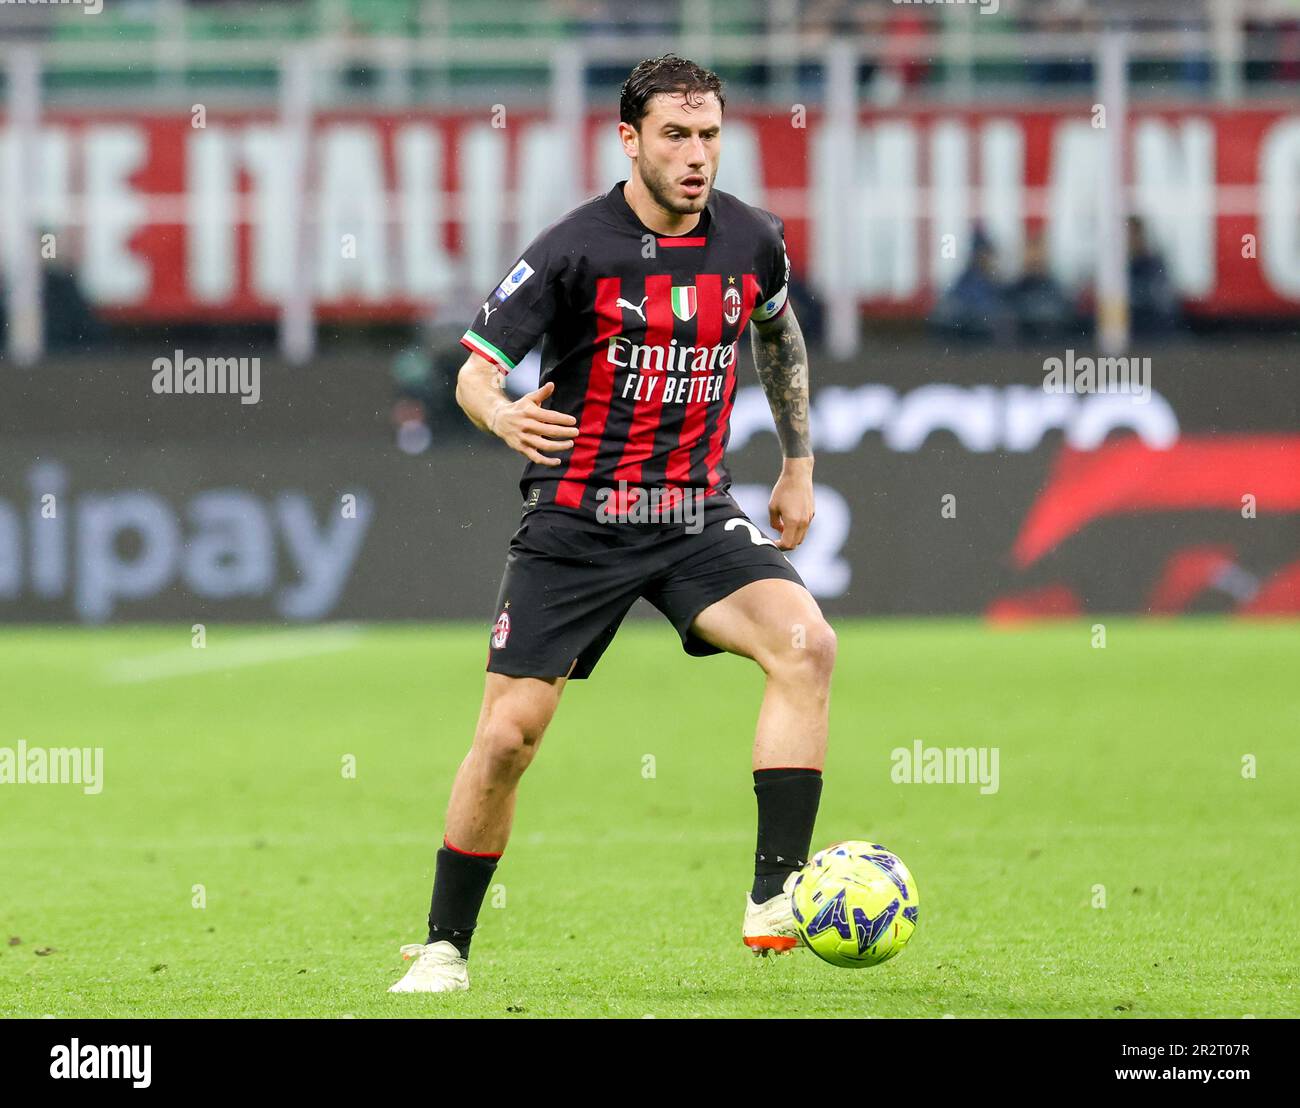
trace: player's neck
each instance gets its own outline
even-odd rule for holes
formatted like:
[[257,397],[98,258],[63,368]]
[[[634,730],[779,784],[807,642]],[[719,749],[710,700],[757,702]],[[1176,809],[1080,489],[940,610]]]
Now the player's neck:
[[641,223],[650,230],[663,235],[679,235],[690,231],[698,225],[701,217],[699,212],[684,214],[668,211],[658,204],[645,187],[638,174],[633,171],[623,189],[624,198]]

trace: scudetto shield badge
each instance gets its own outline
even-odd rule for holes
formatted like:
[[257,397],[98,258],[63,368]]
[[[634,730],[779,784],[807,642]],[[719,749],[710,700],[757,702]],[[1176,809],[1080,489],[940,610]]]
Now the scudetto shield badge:
[[671,304],[674,315],[683,322],[691,320],[695,316],[697,307],[697,295],[695,285],[689,286],[674,286],[671,291]]
[[742,303],[739,290],[734,287],[727,287],[723,297],[723,312],[726,323],[732,325],[736,323],[740,316]]

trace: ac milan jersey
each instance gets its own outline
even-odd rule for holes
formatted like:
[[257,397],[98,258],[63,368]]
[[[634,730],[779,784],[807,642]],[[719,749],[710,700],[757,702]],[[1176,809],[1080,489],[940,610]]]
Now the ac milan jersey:
[[726,490],[730,482],[724,460],[737,381],[738,345],[750,320],[772,319],[785,310],[789,270],[780,218],[714,189],[696,227],[686,235],[664,236],[645,228],[626,201],[621,181],[610,192],[580,205],[538,235],[480,310],[460,342],[507,373],[542,339],[542,383],[555,382],[547,407],[574,415],[580,435],[557,467],[528,462],[520,485],[527,507],[549,506],[590,514],[622,490],[659,490],[654,500],[664,506],[684,492],[707,496]]

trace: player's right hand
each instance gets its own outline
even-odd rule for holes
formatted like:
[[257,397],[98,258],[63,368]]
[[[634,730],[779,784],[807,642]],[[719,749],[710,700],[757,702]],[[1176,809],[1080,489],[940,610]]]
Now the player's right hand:
[[572,415],[547,409],[541,405],[554,391],[554,382],[547,383],[513,402],[500,406],[491,419],[490,430],[516,451],[533,461],[546,466],[559,466],[563,459],[547,456],[543,451],[563,451],[571,449],[578,434],[577,419]]

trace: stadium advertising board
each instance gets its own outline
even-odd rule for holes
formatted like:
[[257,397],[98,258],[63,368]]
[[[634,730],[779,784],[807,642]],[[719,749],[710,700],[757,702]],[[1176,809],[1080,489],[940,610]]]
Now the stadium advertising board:
[[[1105,612],[1293,614],[1300,610],[1300,427],[1289,346],[1205,344],[1154,348],[1147,396],[1045,392],[1042,352],[992,351],[955,358],[938,347],[893,352],[866,363],[815,366],[813,399],[818,515],[794,562],[830,615],[987,613],[999,617]],[[321,368],[319,390],[273,368],[265,375],[261,404],[246,408],[230,397],[153,398],[154,406],[228,404],[206,433],[158,431],[159,420],[121,392],[98,394],[87,380],[87,404],[98,433],[10,434],[0,441],[0,618],[7,620],[273,620],[489,618],[508,540],[519,519],[519,459],[495,442],[469,431],[415,456],[400,453],[381,424],[343,430],[336,421],[383,404],[383,385],[358,385],[350,408],[337,401],[347,367]],[[737,498],[753,520],[767,529],[766,499],[780,460],[762,389],[751,382],[737,396],[729,461]],[[133,371],[120,366],[100,379],[115,384]],[[253,428],[259,450],[242,450]]]
[[[557,123],[527,111],[510,112],[503,127],[484,112],[321,113],[300,147],[271,114],[216,114],[138,115],[49,112],[41,121],[33,222],[50,233],[78,230],[72,255],[91,301],[120,316],[143,319],[272,319],[302,260],[310,263],[319,312],[334,318],[413,317],[435,305],[459,308],[499,280],[501,269],[541,227],[627,173],[609,116]],[[871,312],[920,315],[961,268],[974,225],[985,227],[1007,277],[1020,272],[1027,241],[1041,233],[1054,276],[1075,291],[1088,288],[1095,263],[1100,132],[1089,104],[1031,111],[1018,108],[864,113],[847,141],[814,110],[796,119],[730,109],[718,186],[784,217],[795,274],[820,293],[848,287]],[[1200,314],[1287,314],[1300,306],[1300,116],[1292,109],[1225,109],[1199,105],[1135,110],[1131,122],[1131,202],[1168,262],[1178,292]],[[13,132],[5,132],[0,160],[14,150]],[[308,199],[299,201],[299,163]]]

